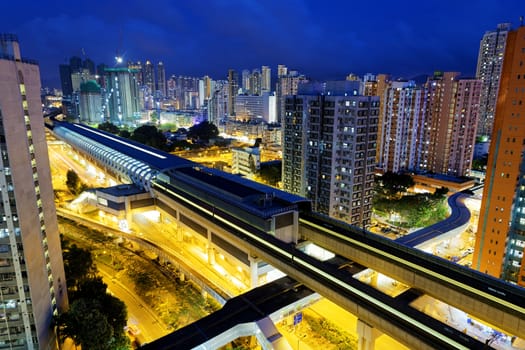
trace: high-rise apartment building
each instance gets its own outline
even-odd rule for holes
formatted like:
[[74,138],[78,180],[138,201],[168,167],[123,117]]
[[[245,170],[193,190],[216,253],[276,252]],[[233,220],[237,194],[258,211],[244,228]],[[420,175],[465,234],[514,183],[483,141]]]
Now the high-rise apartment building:
[[251,74],[249,70],[247,69],[243,69],[241,73],[241,87],[243,91],[243,93],[249,93],[250,89],[251,91],[250,84],[250,78]]
[[[383,121],[385,118],[383,114],[386,111],[384,107],[385,96],[385,92],[388,87],[390,83],[390,76],[385,74],[379,74],[375,76],[375,80],[365,77],[364,89],[363,94],[366,96],[380,96],[380,111],[378,123],[378,140],[383,132],[382,128],[384,124]],[[376,152],[376,162],[378,165],[381,161],[380,159],[382,143],[378,142]]]
[[380,133],[378,133],[380,147],[378,147],[379,155],[379,161],[377,165],[383,172],[390,171],[395,172],[412,171],[416,169],[418,162],[418,147],[420,143],[420,133],[417,131],[423,126],[426,94],[422,88],[416,86],[415,82],[411,81],[395,81],[390,84],[383,94],[381,104]]
[[276,90],[277,116],[278,122],[282,121],[285,108],[285,96],[298,94],[297,93],[300,84],[308,82],[308,78],[304,75],[299,73],[298,71],[292,70],[288,71],[286,67],[279,65],[279,74],[283,74],[285,75],[280,75],[277,83]]
[[508,32],[510,29],[510,23],[498,24],[496,30],[487,31],[484,35],[480,43],[477,66],[476,77],[483,82],[480,102],[479,119],[477,133],[480,136],[485,135],[490,137],[494,118],[496,105],[505,49],[505,45]]
[[221,127],[222,121],[226,119],[228,111],[228,94],[229,86],[228,81],[220,80],[215,82],[214,87],[210,100],[208,104],[208,118],[209,122],[214,124],[218,127]]
[[175,83],[174,90],[174,94],[176,106],[177,109],[194,109],[200,107],[199,101],[200,101],[199,83],[200,79],[196,77],[180,76],[172,76],[171,80],[173,78]]
[[140,118],[140,107],[139,88],[135,77],[138,71],[124,67],[116,67],[114,68],[106,68],[105,73],[105,82],[107,94],[107,115],[110,122],[116,125],[135,125],[136,121]]
[[[135,78],[139,87],[142,87],[144,84],[143,67],[141,61],[133,62],[131,62],[131,61],[127,63],[127,67],[133,71],[135,71],[138,73],[135,73]],[[100,74],[104,74],[105,70],[106,67],[101,67],[103,68],[102,72],[104,73],[98,73]]]
[[235,104],[236,98],[238,94],[238,75],[237,71],[233,69],[229,69],[228,74],[228,106],[228,111],[227,111],[229,116],[235,116]]
[[250,77],[250,94],[253,95],[261,95],[262,87],[262,79],[260,71],[258,69],[254,69],[251,74]]
[[155,82],[155,77],[154,66],[151,61],[147,60],[146,61],[144,67],[143,65],[142,78],[143,84],[147,86],[149,90],[150,94],[154,94],[156,85]]
[[203,82],[204,89],[203,96],[204,94],[203,98],[204,100],[208,100],[211,98],[213,89],[214,81],[207,75],[202,78]]
[[165,68],[163,62],[159,62],[157,65],[157,91],[160,91],[161,96],[164,97],[166,96],[166,81]]
[[80,100],[79,109],[80,121],[86,123],[92,124],[94,123],[98,124],[103,122],[104,115],[103,113],[102,102],[101,87],[95,80],[89,80],[80,84]]
[[72,73],[76,73],[81,72],[83,67],[82,60],[80,57],[74,56],[70,58],[70,65]]
[[277,74],[278,78],[279,78],[288,74],[288,68],[284,65],[279,64],[277,70]]
[[478,227],[472,267],[482,272],[525,286],[525,122],[525,26],[508,33],[493,128]]
[[314,210],[355,225],[366,225],[370,223],[376,151],[377,129],[379,110],[379,97],[359,95],[360,82],[343,81],[341,82],[329,82],[317,87],[310,83],[301,86],[297,95],[285,97],[285,111],[283,121],[283,182],[285,190],[311,199]]
[[53,323],[53,316],[67,307],[67,292],[59,236],[41,106],[40,91],[41,86],[39,68],[36,62],[21,58],[17,36],[0,33],[0,154],[0,179],[2,203],[0,215],[3,219],[0,223],[0,263],[2,271],[0,282],[1,322],[0,348],[13,349],[57,349],[58,345]]
[[167,81],[166,85],[167,89],[167,97],[171,99],[174,99],[176,94],[176,78],[175,76],[171,76]]
[[261,86],[262,92],[269,92],[272,90],[271,83],[271,68],[268,66],[262,66],[261,69],[261,79],[262,77]]
[[418,170],[427,171],[455,176],[469,176],[471,168],[475,141],[482,81],[475,79],[460,79],[458,72],[437,72],[434,76],[428,79],[425,86],[427,95],[426,99],[425,122],[422,130]]
[[60,64],[59,67],[60,80],[61,82],[62,93],[64,97],[68,97],[70,98],[73,92],[72,82],[71,75],[71,68],[69,65],[65,64]]
[[94,76],[96,72],[95,65],[95,64],[91,59],[87,58],[82,63],[84,69],[88,71],[89,75]]
[[254,122],[263,120],[268,123],[275,119],[275,100],[273,96],[266,92],[261,95],[238,95],[236,98],[236,104],[235,108],[236,114],[236,120],[241,121],[250,121]]

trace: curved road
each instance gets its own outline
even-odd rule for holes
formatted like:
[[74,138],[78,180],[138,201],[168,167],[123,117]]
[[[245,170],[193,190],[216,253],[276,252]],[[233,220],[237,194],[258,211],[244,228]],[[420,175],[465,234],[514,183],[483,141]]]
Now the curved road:
[[115,277],[115,271],[108,267],[102,264],[97,264],[98,271],[102,276],[104,281],[108,286],[108,292],[124,302],[127,307],[128,313],[128,325],[135,325],[139,330],[138,338],[143,342],[150,342],[170,333],[171,331],[158,316],[155,311],[148,307],[146,303],[124,284]]
[[451,231],[468,223],[470,220],[471,215],[469,210],[466,206],[464,202],[466,198],[471,196],[460,192],[451,195],[448,199],[448,204],[451,210],[450,216],[444,220],[432,225],[413,232],[395,240],[397,242],[411,247],[415,247],[429,240],[437,237]]

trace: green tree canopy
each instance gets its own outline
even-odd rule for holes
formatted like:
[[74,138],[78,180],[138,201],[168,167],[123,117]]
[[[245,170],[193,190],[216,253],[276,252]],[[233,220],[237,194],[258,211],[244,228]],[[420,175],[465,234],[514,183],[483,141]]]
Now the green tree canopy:
[[412,176],[405,174],[400,174],[389,171],[380,176],[376,177],[376,191],[378,194],[386,196],[388,198],[396,197],[403,193],[407,191],[407,189],[414,185],[414,182]]
[[[72,302],[69,311],[63,314],[59,318],[60,339],[72,338],[75,344],[87,349],[117,349],[126,348],[128,340],[124,333],[124,328],[127,322],[127,309],[125,304],[117,298],[107,293],[107,285],[103,282],[101,277],[97,277],[86,279],[79,284],[78,290],[71,294]],[[91,327],[92,323],[96,323],[96,327]]]
[[130,139],[149,146],[162,150],[168,150],[166,142],[166,138],[162,132],[160,131],[153,125],[146,124],[141,126],[134,130],[130,138]]
[[189,128],[188,135],[189,138],[198,141],[202,141],[207,142],[211,139],[217,137],[219,133],[217,128],[215,124],[205,121],[198,124],[196,124]]
[[99,350],[111,349],[110,345],[113,339],[113,330],[104,314],[98,308],[94,308],[93,304],[90,300],[82,299],[78,299],[71,303],[69,311],[61,315],[60,320],[60,335],[62,342],[67,338],[71,338],[76,345],[81,345],[82,349]]
[[69,289],[74,290],[78,288],[79,284],[86,280],[95,276],[96,270],[91,253],[90,251],[78,247],[74,244],[70,246],[64,243],[62,244],[63,250],[63,255],[64,267],[66,278],[66,282]]
[[99,307],[101,312],[105,315],[108,321],[115,331],[116,330],[122,329],[126,326],[127,320],[127,310],[126,306],[122,301],[107,293],[107,284],[105,284],[100,276],[96,276],[96,277],[84,280],[79,286],[78,290],[73,297],[80,299],[92,300],[95,307]]
[[276,186],[279,181],[281,181],[281,177],[282,169],[280,162],[279,164],[271,165],[261,164],[259,175],[264,182],[272,186]]
[[85,186],[82,183],[77,173],[73,170],[69,169],[67,172],[66,177],[66,185],[68,189],[71,193],[75,195],[79,194],[83,190]]
[[125,129],[121,129],[119,133],[119,136],[125,138],[129,138],[131,137],[131,133],[127,130]]
[[87,250],[78,247],[61,236],[61,240],[63,251],[63,257],[68,289],[68,295],[70,302],[70,310],[56,318],[61,342],[70,337],[76,345],[81,345],[86,349],[100,349],[123,350],[129,348],[129,341],[124,332],[127,321],[127,309],[125,304],[120,300],[107,292],[107,286],[100,276],[96,276],[96,270],[91,253]]
[[118,135],[120,130],[119,127],[114,124],[110,122],[105,122],[98,125],[98,129],[104,131],[114,134]]

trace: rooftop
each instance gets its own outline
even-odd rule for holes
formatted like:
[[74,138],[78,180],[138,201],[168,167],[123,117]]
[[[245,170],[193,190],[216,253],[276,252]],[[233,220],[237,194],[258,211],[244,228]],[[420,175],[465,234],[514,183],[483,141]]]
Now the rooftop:
[[80,124],[54,121],[54,128],[64,128],[89,138],[97,142],[107,146],[119,152],[141,161],[149,165],[156,170],[161,170],[181,166],[191,166],[197,164],[190,161],[139,143],[96,129]]
[[123,196],[129,196],[143,193],[147,192],[132,184],[121,184],[123,185],[112,186],[114,187],[102,188],[96,188],[97,192],[100,192],[108,194],[114,196],[118,197]]

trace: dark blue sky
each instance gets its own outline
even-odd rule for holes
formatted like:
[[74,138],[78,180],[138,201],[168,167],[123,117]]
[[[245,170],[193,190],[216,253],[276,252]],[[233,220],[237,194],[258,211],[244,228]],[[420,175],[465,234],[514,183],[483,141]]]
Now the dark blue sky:
[[525,16],[525,0],[428,0],[410,1],[259,0],[155,0],[127,1],[105,0],[75,1],[54,0],[50,1],[31,0],[27,1],[9,1],[9,5],[4,4],[0,13],[0,31],[18,34],[23,56],[39,60],[43,85],[59,88],[58,65],[74,55],[82,56],[82,51],[96,63],[113,64],[117,50],[124,55],[125,60],[163,60],[168,75],[175,74],[198,76],[209,75],[215,79],[225,79],[228,68],[249,69],[269,64],[275,73],[278,63],[300,71],[315,79],[343,79],[349,73],[382,72],[404,77],[429,74],[435,70],[459,71],[466,75],[474,75],[480,39],[486,30],[494,29],[499,22],[511,22],[514,28],[519,25],[519,15]]

